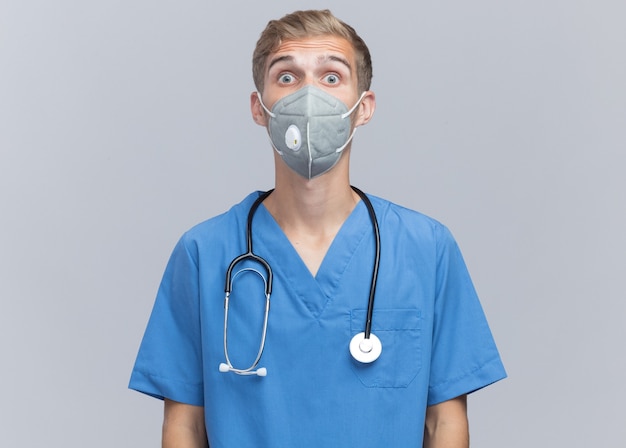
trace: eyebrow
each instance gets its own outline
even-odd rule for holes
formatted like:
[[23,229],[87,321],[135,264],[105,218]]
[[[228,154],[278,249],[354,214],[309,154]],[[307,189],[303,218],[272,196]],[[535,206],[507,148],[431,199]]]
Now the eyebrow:
[[287,61],[290,62],[294,60],[293,56],[285,55],[273,59],[269,64],[267,70],[269,71],[273,65],[274,65],[279,62]]
[[318,59],[320,63],[321,62],[332,61],[341,63],[347,67],[350,72],[352,72],[352,67],[348,60],[342,57],[337,56],[333,55],[328,55],[326,56],[322,56]]
[[[338,62],[346,66],[351,73],[352,71],[352,67],[347,59],[338,56],[332,55],[324,55],[318,57],[318,62],[321,63],[328,61]],[[270,62],[267,69],[269,71],[275,63],[284,62],[292,62],[296,59],[290,55],[283,55],[285,56],[280,56],[273,59]]]

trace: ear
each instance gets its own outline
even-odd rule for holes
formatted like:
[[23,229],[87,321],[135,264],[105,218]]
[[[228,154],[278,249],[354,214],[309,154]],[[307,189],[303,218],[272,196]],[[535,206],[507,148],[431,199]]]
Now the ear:
[[259,98],[259,92],[252,92],[250,96],[250,104],[252,116],[254,122],[261,126],[266,127],[268,123],[267,120],[267,115],[265,111],[261,105]]
[[355,127],[367,124],[373,116],[376,106],[375,94],[371,91],[366,91],[357,108],[357,115],[355,121]]

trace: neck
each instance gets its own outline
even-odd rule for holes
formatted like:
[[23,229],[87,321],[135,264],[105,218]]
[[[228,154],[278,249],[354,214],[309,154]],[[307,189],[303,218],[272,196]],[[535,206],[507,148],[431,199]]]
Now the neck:
[[352,211],[360,199],[350,186],[347,167],[349,154],[344,154],[342,158],[332,170],[322,176],[309,180],[303,178],[286,167],[283,161],[277,156],[276,182],[275,190],[264,203],[268,210],[279,224],[285,231],[296,229],[300,229],[310,234],[329,233],[329,229],[339,228]]
[[279,225],[313,276],[315,276],[335,236],[360,199],[350,186],[347,167],[347,153],[331,171],[315,179],[307,180],[290,170],[278,156],[276,163],[276,184],[274,192],[265,200],[264,205]]

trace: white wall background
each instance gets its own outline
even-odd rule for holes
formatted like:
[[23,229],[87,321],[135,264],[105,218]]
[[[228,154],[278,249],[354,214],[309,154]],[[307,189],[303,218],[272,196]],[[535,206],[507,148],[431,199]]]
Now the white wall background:
[[250,58],[256,39],[266,22],[295,9],[329,7],[361,33],[373,53],[378,110],[372,123],[358,132],[353,152],[353,183],[365,190],[434,216],[448,225],[460,242],[511,378],[470,397],[473,447],[623,447],[626,442],[625,288],[626,216],[626,2],[615,0],[446,1],[322,2],[318,1],[216,2],[189,0],[130,0],[88,1],[1,0],[0,5],[0,445],[10,447],[126,447],[159,446],[161,403],[126,389],[130,371],[165,263],[176,240],[189,226],[222,211],[253,189],[266,189],[273,183],[271,152],[264,133],[250,118],[247,100],[252,89]]

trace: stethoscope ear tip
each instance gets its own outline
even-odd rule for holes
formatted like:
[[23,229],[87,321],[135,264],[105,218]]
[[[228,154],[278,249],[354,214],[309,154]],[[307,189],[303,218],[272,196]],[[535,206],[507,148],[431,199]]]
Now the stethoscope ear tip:
[[236,369],[226,363],[219,363],[219,371],[222,373],[226,373],[231,371],[237,374],[246,376],[255,375],[261,377],[267,376],[267,368],[263,367],[256,370],[242,370]]

